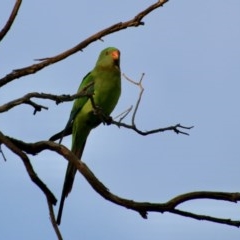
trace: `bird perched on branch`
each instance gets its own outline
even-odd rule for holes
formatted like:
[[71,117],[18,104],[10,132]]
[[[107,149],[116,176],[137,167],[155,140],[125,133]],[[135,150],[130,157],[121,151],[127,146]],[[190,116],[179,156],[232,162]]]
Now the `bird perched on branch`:
[[[121,83],[120,60],[120,51],[116,48],[112,47],[108,47],[101,52],[95,66],[92,71],[87,74],[83,79],[77,92],[87,88],[87,92],[92,93],[92,97],[86,96],[78,98],[74,101],[73,107],[67,124],[64,130],[50,138],[50,140],[55,140],[64,136],[62,135],[68,135],[72,128],[72,151],[81,161],[81,158],[87,138],[91,130],[99,125],[103,120],[102,116],[109,116],[115,107],[121,94]],[[57,223],[60,224],[65,199],[71,191],[73,184],[75,175],[77,170],[74,165],[69,162],[67,168],[64,182],[62,192],[59,208],[57,219]],[[100,112],[100,115],[96,110],[97,108]]]

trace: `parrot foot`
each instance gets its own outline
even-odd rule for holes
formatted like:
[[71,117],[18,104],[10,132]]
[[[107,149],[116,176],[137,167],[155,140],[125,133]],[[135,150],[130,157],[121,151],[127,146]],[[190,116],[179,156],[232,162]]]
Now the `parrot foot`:
[[98,116],[103,124],[110,125],[112,122],[112,117],[110,116],[108,116],[104,113],[102,108],[98,106],[95,106],[93,110],[93,114]]

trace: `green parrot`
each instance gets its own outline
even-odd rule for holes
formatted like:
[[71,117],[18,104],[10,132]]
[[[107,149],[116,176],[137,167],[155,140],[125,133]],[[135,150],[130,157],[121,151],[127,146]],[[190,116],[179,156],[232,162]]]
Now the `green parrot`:
[[[115,107],[121,94],[121,83],[120,60],[120,51],[116,48],[112,47],[108,47],[101,52],[95,66],[92,71],[87,74],[83,79],[78,90],[78,92],[86,88],[89,92],[93,93],[93,101],[95,105],[105,116],[109,116]],[[60,139],[65,135],[72,133],[72,146],[71,150],[81,161],[81,158],[87,138],[91,130],[99,125],[103,121],[99,114],[97,114],[89,97],[82,97],[75,100],[70,115],[68,122],[64,130],[49,139],[52,140]],[[59,208],[57,219],[57,224],[60,225],[63,208],[65,199],[71,191],[77,169],[69,162],[67,168],[64,182],[62,192]]]

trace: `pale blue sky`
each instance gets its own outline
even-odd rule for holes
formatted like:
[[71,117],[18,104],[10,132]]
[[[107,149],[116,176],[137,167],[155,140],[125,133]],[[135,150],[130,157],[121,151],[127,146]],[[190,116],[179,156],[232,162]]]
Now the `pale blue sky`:
[[[75,93],[82,78],[94,65],[100,51],[105,47],[114,46],[121,50],[121,70],[134,80],[138,80],[144,71],[144,95],[137,117],[137,125],[144,130],[167,126],[179,123],[188,126],[196,126],[190,132],[190,136],[177,135],[170,132],[143,137],[129,130],[119,129],[115,126],[100,126],[92,132],[88,140],[83,159],[100,180],[114,193],[120,196],[138,201],[163,202],[177,195],[191,191],[205,190],[238,192],[240,188],[240,162],[239,131],[240,113],[239,107],[240,71],[240,1],[169,1],[164,7],[155,11],[144,19],[145,26],[125,30],[106,37],[101,41],[95,42],[85,49],[61,62],[51,66],[36,74],[16,80],[0,89],[0,105],[29,92],[42,92],[60,94],[71,94]],[[10,70],[31,65],[34,59],[52,56],[72,47],[94,33],[115,23],[128,20],[149,5],[148,1],[71,1],[23,1],[20,11],[11,30],[0,45],[1,77],[5,76]],[[137,213],[115,205],[101,198],[79,174],[75,181],[73,189],[66,201],[60,228],[65,239],[136,239],[140,240],[171,239],[212,239],[217,236],[218,240],[231,239],[240,239],[240,230],[233,227],[185,218],[169,214],[150,213],[148,220],[144,220]],[[4,147],[7,163],[0,159],[0,213],[0,239],[56,239],[49,218],[47,203],[43,194],[30,180],[21,161]],[[71,103],[55,105],[52,101],[37,101],[49,107],[49,111],[43,111],[33,116],[33,109],[28,106],[21,106],[1,115],[1,130],[4,134],[31,142],[48,139],[51,135],[64,127],[71,109]],[[39,176],[54,193],[56,197],[60,197],[67,162],[56,154],[47,151],[30,159]],[[180,208],[206,214],[239,220],[240,216],[239,204],[200,200],[180,206]],[[139,90],[124,79],[122,79],[122,96],[112,116],[117,115],[136,102]],[[1,1],[0,6],[0,29],[4,25],[15,1]],[[62,143],[70,148],[72,139],[66,138]]]

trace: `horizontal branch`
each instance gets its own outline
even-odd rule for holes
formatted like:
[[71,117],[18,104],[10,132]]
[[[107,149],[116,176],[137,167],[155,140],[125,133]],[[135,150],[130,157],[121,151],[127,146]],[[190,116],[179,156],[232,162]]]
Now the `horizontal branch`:
[[142,19],[151,12],[156,9],[164,5],[169,0],[160,0],[162,1],[158,1],[139,13],[133,18],[130,20],[124,22],[120,22],[109,27],[94,34],[83,41],[72,48],[55,56],[46,58],[38,59],[38,60],[42,62],[35,64],[31,65],[23,68],[14,70],[10,73],[8,74],[4,77],[0,79],[0,87],[1,87],[10,82],[23,76],[36,73],[38,71],[48,66],[64,59],[74,54],[79,51],[81,51],[85,48],[91,43],[100,39],[108,35],[121,30],[131,27],[137,27],[143,25]]
[[[55,101],[57,105],[58,104],[62,102],[71,101],[77,98],[82,97],[90,97],[91,95],[92,94],[86,91],[92,84],[88,84],[81,92],[71,95],[62,94],[64,95],[58,95],[43,93],[39,93],[35,92],[29,93],[20,98],[11,101],[7,103],[0,106],[0,113],[5,112],[19,105],[24,104],[28,104],[34,107],[34,115],[37,111],[41,111],[43,109],[49,109],[46,107],[38,104],[30,100],[33,98],[43,99],[47,99]],[[179,129],[184,129],[189,130],[194,127],[193,126],[189,127],[182,126],[181,124],[176,124],[176,125],[163,128],[154,129],[149,131],[143,131],[137,128],[134,122],[132,125],[128,124],[118,121],[114,121],[112,118],[110,122],[109,120],[109,124],[113,124],[119,127],[123,127],[126,128],[131,129],[139,134],[144,136],[161,132],[168,131],[173,131],[178,134],[182,134],[189,135],[189,134]],[[67,130],[65,136],[71,134],[71,128]],[[52,140],[56,140],[55,137],[54,139],[50,139]]]
[[114,121],[111,122],[111,123],[119,127],[123,127],[126,128],[131,129],[139,134],[144,136],[161,132],[168,131],[173,131],[177,134],[181,134],[188,135],[190,134],[180,130],[178,129],[184,129],[189,130],[193,128],[193,126],[187,127],[183,126],[180,124],[175,124],[177,125],[161,128],[159,128],[147,131],[143,131],[137,128],[135,124],[133,125],[128,124],[120,122]]
[[93,83],[89,83],[91,84],[86,85],[81,91],[75,94],[71,95],[67,95],[65,94],[61,95],[57,95],[45,93],[41,93],[35,92],[29,93],[17,99],[11,101],[7,103],[0,106],[0,113],[3,112],[5,112],[19,105],[24,104],[28,104],[35,108],[34,113],[34,115],[37,111],[41,111],[41,109],[48,109],[47,107],[40,105],[30,100],[33,98],[44,99],[52,100],[56,102],[56,104],[58,104],[64,102],[71,101],[77,98],[82,97],[87,97],[91,96],[92,93],[87,92],[88,88],[93,85]]
[[[162,213],[167,212],[195,219],[202,220],[224,224],[239,227],[240,225],[240,221],[234,221],[230,219],[218,218],[210,216],[193,213],[176,209],[176,207],[183,203],[193,200],[206,199],[227,201],[236,203],[240,201],[240,193],[237,192],[233,193],[222,192],[204,191],[192,192],[183,194],[175,197],[168,201],[164,203],[138,202],[120,197],[110,192],[106,186],[98,180],[85,163],[81,162],[72,152],[62,145],[57,144],[53,142],[48,141],[44,141],[33,143],[27,143],[20,141],[16,139],[5,137],[15,144],[18,148],[25,152],[29,154],[35,154],[39,153],[44,150],[51,150],[56,152],[64,157],[68,161],[72,163],[84,177],[96,192],[98,192],[102,197],[111,202],[121,206],[138,212],[143,218],[147,218],[147,212],[158,212]],[[4,144],[6,142],[1,142]]]

